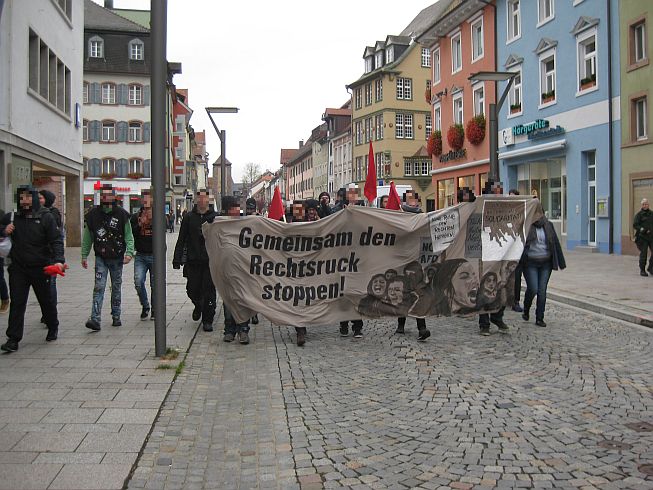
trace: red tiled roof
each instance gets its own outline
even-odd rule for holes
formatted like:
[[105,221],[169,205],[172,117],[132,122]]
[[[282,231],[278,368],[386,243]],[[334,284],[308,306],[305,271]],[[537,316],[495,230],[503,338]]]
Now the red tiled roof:
[[339,108],[340,109],[332,108],[327,108],[325,112],[325,115],[330,116],[350,116],[352,113],[351,109],[347,109]]
[[298,150],[299,149],[281,149],[280,163],[283,165],[290,161],[294,157]]

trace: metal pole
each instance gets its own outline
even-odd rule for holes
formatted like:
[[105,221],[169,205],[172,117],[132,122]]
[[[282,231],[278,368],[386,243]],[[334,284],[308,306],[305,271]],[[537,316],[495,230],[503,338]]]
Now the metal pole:
[[152,77],[151,125],[152,129],[151,140],[151,169],[153,192],[153,255],[154,259],[153,270],[154,279],[153,284],[153,310],[155,317],[155,353],[158,358],[166,353],[166,238],[165,215],[165,143],[167,130],[166,121],[166,108],[167,92],[166,88],[167,76],[166,41],[167,21],[167,0],[151,0]]
[[225,154],[226,150],[226,131],[222,130],[220,133],[221,149],[221,169],[220,196],[221,200],[218,204],[222,212],[221,203],[222,199],[226,194],[226,158]]
[[498,136],[497,113],[496,104],[492,103],[489,106],[489,131],[490,159],[489,176],[488,180],[495,182],[498,181]]

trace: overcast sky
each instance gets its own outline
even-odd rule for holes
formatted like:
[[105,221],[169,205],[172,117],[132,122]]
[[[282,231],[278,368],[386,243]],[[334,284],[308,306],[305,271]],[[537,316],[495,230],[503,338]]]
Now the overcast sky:
[[[362,55],[366,46],[385,39],[388,34],[399,34],[418,13],[437,0],[377,0],[370,2],[351,0],[332,0],[328,2],[309,0],[252,1],[168,0],[168,60],[182,62],[183,74],[175,76],[176,87],[189,89],[189,103],[194,112],[190,123],[196,131],[206,129],[211,163],[220,155],[220,143],[204,110],[205,106],[235,106],[241,109],[239,114],[219,114],[214,117],[219,128],[227,132],[226,156],[233,164],[233,179],[239,181],[246,162],[260,163],[262,170],[279,168],[280,148],[297,148],[299,140],[306,140],[314,127],[321,123],[321,117],[326,107],[339,107],[350,98],[344,86],[357,79],[363,72]],[[150,0],[113,0],[116,8],[149,9]]]

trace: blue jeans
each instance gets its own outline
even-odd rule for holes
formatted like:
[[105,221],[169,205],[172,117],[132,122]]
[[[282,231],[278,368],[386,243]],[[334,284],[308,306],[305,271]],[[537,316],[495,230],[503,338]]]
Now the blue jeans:
[[134,282],[141,306],[144,308],[151,308],[148,299],[147,290],[145,284],[148,270],[150,274],[150,287],[153,283],[153,278],[152,274],[153,270],[153,254],[143,254],[139,253],[135,256],[134,263]]
[[9,299],[9,293],[7,283],[5,279],[4,272],[4,258],[0,258],[0,299],[5,300]]
[[120,318],[121,312],[121,290],[122,282],[123,258],[113,259],[106,259],[96,256],[95,261],[95,282],[93,292],[93,300],[91,318],[99,323],[101,322],[101,313],[107,278],[109,274],[111,277],[111,314],[112,318]]
[[235,335],[241,332],[248,333],[250,329],[249,321],[241,323],[236,323],[234,318],[229,310],[223,302],[224,315],[225,319],[224,334],[231,334]]
[[534,298],[537,294],[536,313],[536,320],[543,320],[546,303],[546,295],[547,287],[552,270],[552,266],[551,261],[536,261],[530,260],[525,268],[524,275],[527,283],[527,287],[524,299],[524,311],[528,314]]

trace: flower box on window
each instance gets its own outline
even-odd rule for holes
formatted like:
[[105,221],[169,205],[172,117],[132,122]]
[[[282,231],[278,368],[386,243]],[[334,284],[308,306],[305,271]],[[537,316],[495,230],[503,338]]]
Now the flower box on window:
[[131,172],[127,174],[127,176],[128,178],[136,180],[144,177],[144,174],[140,172]]
[[116,173],[112,172],[105,172],[101,173],[101,179],[108,180],[110,180],[116,177]]
[[427,150],[430,155],[440,156],[442,153],[442,138],[441,131],[435,130],[429,137],[427,144]]
[[510,114],[513,114],[521,112],[521,104],[511,104],[510,107]]
[[547,103],[555,100],[555,90],[552,90],[552,91],[544,93],[541,94],[542,105]]
[[449,127],[447,134],[447,138],[450,148],[457,151],[461,149],[464,143],[464,129],[462,124],[454,124]]
[[474,117],[468,121],[465,132],[468,140],[471,144],[476,145],[480,144],[484,140],[486,131],[486,121],[484,115],[481,114]]
[[582,91],[592,87],[596,85],[596,75],[594,74],[589,77],[588,77],[581,79],[580,84],[580,90]]

